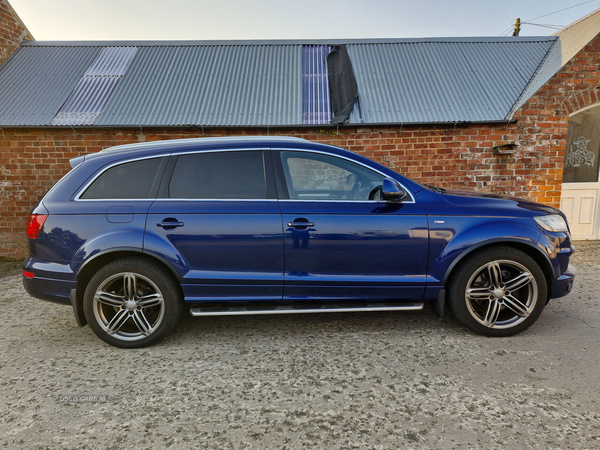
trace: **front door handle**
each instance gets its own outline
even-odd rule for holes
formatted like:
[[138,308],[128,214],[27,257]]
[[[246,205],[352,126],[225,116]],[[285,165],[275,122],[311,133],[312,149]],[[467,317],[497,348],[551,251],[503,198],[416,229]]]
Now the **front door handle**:
[[161,222],[157,222],[156,226],[164,228],[165,230],[170,229],[175,229],[175,228],[184,226],[184,222],[180,222],[175,219],[170,220],[166,219],[165,220]]
[[295,221],[293,222],[288,222],[287,226],[289,227],[300,228],[305,227],[303,228],[310,227],[314,227],[316,223],[312,222],[299,221]]

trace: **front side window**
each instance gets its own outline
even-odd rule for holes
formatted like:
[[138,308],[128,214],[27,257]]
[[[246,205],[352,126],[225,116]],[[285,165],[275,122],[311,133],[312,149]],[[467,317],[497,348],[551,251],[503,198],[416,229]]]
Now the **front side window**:
[[265,174],[262,151],[238,151],[204,152],[179,156],[169,184],[169,197],[180,199],[267,199],[266,191]]
[[142,199],[149,198],[154,181],[161,162],[163,158],[151,158],[117,165],[103,172],[86,190],[80,197],[82,199]]
[[377,190],[381,188],[383,181],[383,176],[363,166],[341,158],[316,153],[281,151],[281,157],[290,199],[307,200],[372,200]]

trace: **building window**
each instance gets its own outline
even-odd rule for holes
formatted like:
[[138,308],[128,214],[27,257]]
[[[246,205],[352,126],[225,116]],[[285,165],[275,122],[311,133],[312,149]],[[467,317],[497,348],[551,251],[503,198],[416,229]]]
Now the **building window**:
[[563,182],[567,183],[586,182],[598,182],[600,146],[600,105],[595,106],[576,113],[569,118],[567,140],[564,169]]

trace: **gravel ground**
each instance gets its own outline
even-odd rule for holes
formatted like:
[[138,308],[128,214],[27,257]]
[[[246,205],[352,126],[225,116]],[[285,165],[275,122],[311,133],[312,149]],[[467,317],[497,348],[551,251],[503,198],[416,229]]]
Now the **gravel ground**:
[[21,274],[22,272],[21,265],[23,261],[7,260],[0,260],[0,279],[7,276]]
[[183,319],[169,339],[149,349],[123,350],[111,347],[96,338],[88,327],[78,329],[70,308],[30,298],[22,289],[20,276],[9,273],[0,279],[0,449],[182,449],[193,448],[228,449],[585,449],[600,448],[600,349],[600,242],[580,243],[573,261],[579,273],[573,294],[550,303],[534,327],[513,338],[493,339],[475,335],[460,326],[449,313],[440,321],[429,312],[325,314],[309,315]]

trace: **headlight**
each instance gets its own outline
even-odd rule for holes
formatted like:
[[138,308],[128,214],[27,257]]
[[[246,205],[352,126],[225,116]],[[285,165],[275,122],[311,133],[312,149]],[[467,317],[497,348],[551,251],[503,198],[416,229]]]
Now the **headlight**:
[[543,228],[548,231],[557,232],[568,232],[568,227],[566,222],[563,217],[557,214],[549,214],[551,215],[537,216],[533,219]]

